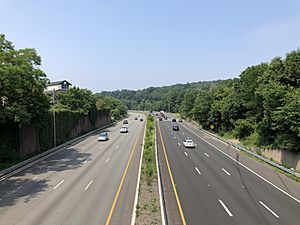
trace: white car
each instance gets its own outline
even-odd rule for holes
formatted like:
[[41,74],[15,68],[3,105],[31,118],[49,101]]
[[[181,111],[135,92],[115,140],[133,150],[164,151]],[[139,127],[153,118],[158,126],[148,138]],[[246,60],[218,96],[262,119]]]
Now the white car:
[[120,129],[120,133],[128,133],[128,127],[126,126],[122,126]]
[[194,148],[195,146],[194,142],[191,140],[185,140],[183,143],[184,147],[189,148]]
[[101,132],[98,138],[98,141],[107,141],[109,138],[107,133],[105,132],[102,133]]

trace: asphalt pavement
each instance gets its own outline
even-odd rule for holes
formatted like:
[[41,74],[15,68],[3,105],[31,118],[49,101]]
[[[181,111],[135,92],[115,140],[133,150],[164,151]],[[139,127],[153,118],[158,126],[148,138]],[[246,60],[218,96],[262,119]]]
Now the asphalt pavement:
[[109,133],[110,140],[103,142],[97,142],[98,135],[93,135],[74,145],[70,146],[48,158],[19,173],[0,182],[0,224],[7,225],[13,224],[32,225],[75,224],[130,224],[131,222],[135,198],[145,125],[145,121],[134,120],[134,114],[129,115],[129,133],[120,134],[119,130],[123,123],[121,122],[104,130]]
[[[283,182],[284,178],[278,179],[278,176],[268,166],[263,165],[256,161],[211,138],[207,138],[203,133],[188,123],[182,123],[167,121],[159,121],[157,128],[160,137],[158,149],[160,157],[169,162],[170,172],[167,173],[162,172],[162,176],[163,183],[171,183],[170,173],[173,179],[173,196],[170,197],[170,193],[165,193],[167,209],[171,207],[168,203],[176,204],[178,210],[171,213],[167,213],[169,218],[169,224],[175,224],[172,220],[173,217],[181,218],[180,224],[203,224],[208,225],[229,224],[236,225],[240,224],[247,225],[266,225],[271,224],[298,225],[300,222],[300,202],[297,195],[299,188],[299,183],[287,181]],[[188,149],[183,146],[184,139],[192,139],[196,145],[194,149]],[[179,125],[180,131],[172,131],[172,125]],[[176,197],[178,197],[178,201],[175,201]]]

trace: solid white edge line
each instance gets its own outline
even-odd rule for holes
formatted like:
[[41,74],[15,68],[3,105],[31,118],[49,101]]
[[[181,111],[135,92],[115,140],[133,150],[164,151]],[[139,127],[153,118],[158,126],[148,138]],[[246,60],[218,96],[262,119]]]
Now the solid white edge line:
[[163,195],[162,190],[161,179],[160,181],[161,177],[158,163],[158,154],[157,143],[156,126],[155,129],[155,146],[156,162],[157,171],[158,181],[159,193],[160,203],[161,215],[162,221],[162,225],[166,225],[166,218],[164,206],[163,201]]
[[255,172],[254,171],[243,164],[230,156],[214,145],[210,143],[201,137],[193,131],[186,127],[187,126],[181,125],[183,126],[188,130],[195,134],[197,136],[202,140],[213,147],[220,152],[225,155],[229,158],[243,167],[255,175],[260,178],[267,183],[283,193],[294,200],[298,203],[300,204],[300,200],[290,194],[278,187],[274,184],[272,183],[268,180],[263,177]]
[[230,175],[230,174],[226,169],[222,168],[223,173],[224,171],[229,177]]
[[188,157],[188,156],[187,152],[184,152],[187,157]]
[[233,217],[233,215],[227,207],[223,202],[222,200],[218,199],[219,202],[225,210],[230,217]]
[[204,154],[208,157],[211,157],[206,153]]
[[86,185],[85,191],[88,189],[93,182],[93,180],[91,180],[87,186]]
[[105,163],[109,163],[107,162],[111,159],[110,158],[109,156],[105,162]]
[[199,174],[201,175],[201,173],[197,167],[195,167],[195,169],[198,173]]
[[261,201],[258,202],[263,206],[277,218],[279,218],[279,216],[267,206]]
[[144,149],[144,143],[146,132],[146,128],[147,124],[145,127],[143,140],[141,154],[140,158],[140,162],[138,174],[138,179],[137,183],[135,196],[132,215],[131,221],[131,225],[135,225],[136,215],[136,211],[138,200],[139,193],[139,189],[141,173],[142,161]]
[[53,189],[54,190],[55,190],[65,181],[63,180],[59,182]]

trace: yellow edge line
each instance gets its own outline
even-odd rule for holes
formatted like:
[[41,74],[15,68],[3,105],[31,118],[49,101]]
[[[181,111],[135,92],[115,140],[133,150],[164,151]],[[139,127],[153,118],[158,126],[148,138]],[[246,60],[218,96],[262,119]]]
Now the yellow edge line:
[[169,174],[174,191],[176,200],[179,210],[181,218],[183,225],[186,225],[185,217],[184,216],[180,201],[178,195],[176,187],[174,182],[172,173],[170,167],[164,143],[161,132],[160,128],[159,123],[157,123],[158,125],[160,137],[162,142],[162,146],[164,151],[165,159],[166,157],[166,162]]
[[132,149],[130,157],[128,161],[123,175],[117,192],[114,199],[112,206],[110,210],[110,212],[108,216],[107,220],[105,224],[108,225],[109,225],[114,209],[117,201],[125,179],[129,166],[135,150],[136,148],[137,143],[140,136],[140,135],[142,128],[141,128],[139,132],[138,136],[135,142],[133,149]]

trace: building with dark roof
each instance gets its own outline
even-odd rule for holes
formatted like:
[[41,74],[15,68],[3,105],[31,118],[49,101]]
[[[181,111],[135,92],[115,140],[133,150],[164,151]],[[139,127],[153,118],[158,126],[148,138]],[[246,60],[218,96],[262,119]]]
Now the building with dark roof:
[[53,92],[63,92],[68,90],[72,85],[71,83],[65,80],[60,81],[52,82],[48,84],[47,85],[44,91],[45,93],[49,93],[49,94]]

